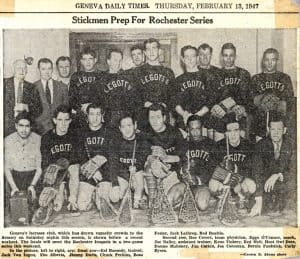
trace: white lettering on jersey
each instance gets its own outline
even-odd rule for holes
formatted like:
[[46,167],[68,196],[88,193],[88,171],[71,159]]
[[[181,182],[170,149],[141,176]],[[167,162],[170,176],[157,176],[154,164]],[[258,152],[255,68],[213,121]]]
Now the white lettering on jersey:
[[242,81],[240,80],[242,79],[238,78],[233,77],[235,78],[229,77],[231,78],[226,78],[220,82],[220,85],[223,87],[233,85],[237,85]]
[[51,149],[51,153],[53,154],[61,152],[70,152],[72,147],[72,145],[70,144],[57,144],[59,145],[54,145]]
[[184,82],[182,85],[181,91],[183,92],[189,88],[198,88],[204,90],[204,85],[202,81],[196,80],[191,80]]
[[243,162],[246,157],[246,155],[239,153],[233,153],[235,154],[231,154],[227,156],[227,155],[223,158],[226,159],[227,159],[234,162]]
[[260,85],[262,91],[264,91],[268,89],[275,89],[281,91],[281,92],[284,91],[285,87],[284,83],[271,81],[267,81],[261,84]]
[[206,161],[208,161],[209,157],[209,153],[203,150],[195,149],[197,150],[190,150],[186,155],[188,156],[189,154],[191,158],[198,158],[202,159]]
[[97,137],[87,137],[86,140],[87,144],[90,145],[103,145],[104,139],[104,138],[99,136]]
[[95,81],[96,79],[96,77],[92,76],[94,77],[85,76],[81,76],[83,77],[78,78],[80,84],[79,85],[86,83],[90,83]]
[[147,82],[148,83],[152,81],[159,81],[165,83],[167,86],[169,83],[169,79],[165,76],[161,74],[159,74],[157,73],[153,74],[152,73],[147,75],[143,78],[141,78],[141,82],[144,86]]
[[127,90],[131,90],[132,88],[131,84],[127,81],[122,79],[120,80],[118,80],[112,81],[105,86],[104,91],[105,93],[109,93],[109,92],[114,90],[115,88],[122,87],[126,89]]

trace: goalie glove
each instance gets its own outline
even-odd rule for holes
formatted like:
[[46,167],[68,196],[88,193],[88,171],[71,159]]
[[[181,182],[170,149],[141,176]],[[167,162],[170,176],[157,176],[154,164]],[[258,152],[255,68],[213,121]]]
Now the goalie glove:
[[55,199],[57,192],[53,187],[45,187],[42,191],[39,198],[39,205],[42,207],[47,207],[50,203],[52,201]]
[[69,165],[69,163],[67,159],[63,158],[59,159],[58,159],[56,163],[51,164],[46,168],[44,176],[43,183],[45,185],[51,186],[54,185],[57,179],[58,173],[60,173],[67,170]]
[[165,164],[158,159],[156,159],[151,162],[151,170],[153,175],[158,178],[165,178],[169,173],[170,165]]
[[232,97],[229,97],[225,99],[218,104],[214,105],[211,110],[212,117],[213,116],[219,118],[223,118],[226,114],[228,112],[236,105],[236,103]]
[[246,111],[244,106],[240,105],[234,105],[236,106],[232,107],[232,111],[235,113],[237,120],[240,120],[242,117],[246,117]]
[[261,97],[260,102],[258,106],[258,108],[262,111],[267,112],[273,110],[278,110],[278,109],[280,102],[280,98],[273,94],[266,94]]
[[107,160],[104,156],[96,155],[96,156],[90,159],[85,163],[81,166],[81,171],[82,175],[83,175],[88,179],[92,177],[103,164],[107,162]]

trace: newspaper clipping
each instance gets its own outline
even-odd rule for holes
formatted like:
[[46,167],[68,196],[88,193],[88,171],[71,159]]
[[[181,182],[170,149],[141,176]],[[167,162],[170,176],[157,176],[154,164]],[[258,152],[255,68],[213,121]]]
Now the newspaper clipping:
[[2,137],[0,137],[2,177],[0,192],[0,230],[1,241],[0,258],[208,258],[300,258],[300,247],[297,151],[297,115],[299,80],[299,15],[300,3],[296,0],[228,0],[153,1],[121,0],[94,1],[80,0],[68,1],[0,0],[0,56]]

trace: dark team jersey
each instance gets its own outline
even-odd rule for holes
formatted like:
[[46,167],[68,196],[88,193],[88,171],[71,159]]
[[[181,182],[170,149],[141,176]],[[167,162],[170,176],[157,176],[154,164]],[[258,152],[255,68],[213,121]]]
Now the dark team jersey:
[[49,164],[54,163],[60,158],[64,158],[68,160],[70,164],[75,164],[81,162],[81,157],[80,157],[83,152],[77,138],[75,134],[68,133],[62,136],[56,134],[55,130],[51,130],[42,136],[41,141],[42,168],[45,169]]
[[288,111],[290,111],[290,104],[291,100],[290,100],[294,95],[292,83],[289,75],[279,71],[277,71],[273,73],[264,73],[257,74],[252,77],[252,82],[251,93],[253,98],[258,95],[263,94],[267,94],[271,93],[275,95],[281,99],[279,100],[287,101]]
[[154,66],[147,64],[145,64],[140,67],[136,68],[138,77],[140,82],[140,87],[141,99],[144,105],[145,101],[153,102],[162,102],[168,105],[168,101],[169,101],[171,97],[171,93],[175,91],[171,89],[174,79],[175,79],[174,72],[170,69],[161,65]]
[[[103,181],[110,181],[108,161],[109,160],[109,143],[110,139],[109,135],[108,130],[103,124],[100,129],[96,130],[91,130],[89,127],[78,129],[77,133],[78,139],[78,145],[82,145],[80,149],[84,151],[83,152],[80,157],[80,163],[82,164],[86,162],[97,155],[104,156],[107,160],[107,162],[99,169],[102,174]],[[81,181],[89,181],[82,176],[81,176]],[[90,182],[93,184],[93,181]]]
[[97,89],[98,89],[99,85],[97,84],[101,79],[103,75],[103,72],[97,71],[90,72],[78,71],[80,72],[76,72],[71,76],[70,83],[69,91],[70,99],[70,106],[75,110],[80,110],[82,104],[97,102],[99,98]]
[[[147,157],[150,153],[150,147],[144,136],[141,134],[137,134],[135,140],[126,140],[120,136],[112,140],[110,144],[110,151],[109,160],[110,170],[111,179],[113,186],[118,185],[117,176],[122,177],[128,181],[130,175],[129,171],[129,167],[133,165],[136,167],[137,172],[143,170]],[[134,149],[135,145],[135,155],[133,155]]]
[[191,113],[195,113],[199,111],[204,106],[210,107],[211,105],[209,95],[210,97],[210,90],[206,84],[206,75],[202,74],[198,72],[186,72],[176,78],[174,82],[176,91],[176,100],[173,101],[175,107],[171,109],[174,109],[179,104],[183,109],[188,111]]
[[217,153],[218,151],[215,142],[205,137],[202,141],[196,141],[192,140],[188,142],[187,148],[188,148],[185,154],[184,160],[185,164],[190,156],[190,161],[193,165],[192,172],[200,177],[201,183],[207,185],[211,177],[211,176],[217,165]]
[[198,67],[199,71],[199,73],[205,76],[206,80],[206,85],[209,90],[209,101],[212,105],[213,106],[218,101],[217,98],[220,84],[222,77],[222,72],[220,68],[216,67],[211,65],[208,69],[204,68]]
[[108,129],[103,125],[100,129],[96,130],[91,130],[89,127],[78,130],[78,131],[77,135],[81,138],[83,142],[82,143],[84,146],[83,150],[84,150],[86,154],[88,159],[90,159],[97,155],[105,156],[108,160],[108,151],[109,143],[110,139]]
[[238,105],[243,105],[247,108],[251,102],[250,98],[250,81],[251,83],[250,73],[245,69],[238,67],[234,67],[236,68],[230,69],[221,68],[221,78],[218,88],[218,92],[217,103],[229,97],[233,98]]
[[130,74],[125,71],[121,71],[117,73],[108,73],[104,74],[102,78],[100,84],[102,86],[98,89],[103,103],[105,104],[106,111],[133,111],[137,108],[139,99],[138,94],[137,88],[133,79]]
[[251,176],[252,161],[253,155],[253,146],[248,140],[241,138],[240,143],[237,147],[234,147],[229,144],[229,156],[227,156],[226,140],[224,139],[218,142],[219,151],[218,154],[218,161],[219,163],[225,159],[228,159],[236,164],[238,168],[238,172],[242,175],[247,176]]
[[[158,146],[163,147],[167,155],[176,155],[182,158],[186,149],[185,146],[185,142],[182,136],[182,135],[178,129],[170,125],[166,125],[166,129],[162,132],[155,132],[152,128],[148,131],[147,136],[148,142],[149,142],[151,146]],[[179,172],[178,171],[180,165],[180,162],[178,163],[172,163],[171,166],[171,170]]]

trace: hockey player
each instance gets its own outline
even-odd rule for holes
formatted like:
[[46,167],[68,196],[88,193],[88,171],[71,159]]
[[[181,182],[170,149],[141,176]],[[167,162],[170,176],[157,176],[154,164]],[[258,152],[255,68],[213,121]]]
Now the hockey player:
[[250,215],[253,216],[260,215],[262,212],[277,211],[281,212],[284,208],[286,204],[288,195],[287,184],[292,179],[290,169],[293,150],[293,146],[291,140],[285,135],[286,131],[284,118],[279,112],[271,112],[268,126],[269,136],[261,140],[256,144],[255,155],[253,165],[253,172],[257,185],[257,190],[255,194],[255,198],[256,202],[252,208]]
[[[200,74],[206,77],[206,84],[209,88],[209,99],[212,106],[216,104],[217,101],[216,96],[218,96],[218,88],[220,84],[221,78],[221,71],[218,67],[211,65],[211,61],[212,57],[213,49],[209,44],[205,43],[202,43],[198,48],[198,57],[199,63],[198,67],[199,71]],[[208,129],[207,134],[210,139],[214,139],[214,122],[216,119],[212,117],[209,117],[205,122],[204,126]],[[217,134],[216,132],[216,140],[220,138],[217,136],[218,132]]]
[[80,164],[81,164],[79,179],[80,180],[77,203],[79,210],[85,211],[90,209],[93,203],[93,196],[99,182],[104,181],[110,181],[108,161],[109,137],[109,131],[103,123],[103,115],[104,113],[102,107],[98,104],[93,104],[93,103],[87,106],[88,127],[79,129],[77,135],[81,139],[77,140],[84,146],[80,148],[85,152],[81,156]]
[[177,94],[175,98],[174,103],[175,109],[177,113],[181,118],[180,122],[185,122],[178,125],[185,129],[184,125],[187,121],[189,116],[193,114],[197,114],[199,116],[203,116],[209,112],[212,94],[210,94],[210,88],[207,87],[206,82],[206,77],[204,74],[200,74],[197,65],[197,49],[190,45],[186,45],[181,50],[181,59],[185,67],[185,71],[182,75],[178,76],[175,80],[175,85]]
[[[234,185],[234,191],[239,197],[240,201],[240,206],[243,207],[247,195],[249,196],[255,193],[256,188],[256,184],[252,178],[252,174],[253,148],[249,141],[241,137],[240,123],[237,121],[234,113],[230,113],[224,118],[226,127],[226,133],[225,131],[226,138],[222,140],[218,143],[219,148],[218,155],[218,162],[227,161],[231,161],[234,165],[235,169],[237,169],[238,177],[236,177]],[[219,181],[212,177],[209,183],[209,188],[213,193],[217,193],[221,191],[224,187],[223,183]]]
[[95,51],[89,48],[85,48],[80,55],[80,62],[83,68],[83,71],[77,71],[71,76],[69,89],[70,103],[71,108],[76,112],[75,122],[71,125],[75,128],[86,125],[85,115],[88,104],[94,102],[98,101],[99,98],[97,88],[99,84],[95,83],[100,81],[103,75],[103,73],[96,70],[95,66],[97,61],[97,59]]
[[115,49],[111,49],[108,54],[107,59],[107,63],[109,67],[109,70],[102,78],[100,85],[101,86],[98,91],[103,103],[105,104],[105,121],[108,121],[110,127],[117,129],[120,116],[122,112],[127,111],[133,114],[138,108],[139,98],[137,94],[137,90],[132,79],[129,74],[128,74],[122,70],[122,64],[123,54],[121,50]]
[[[253,101],[255,109],[254,114],[255,114],[253,126],[253,130],[256,136],[257,141],[266,135],[266,130],[267,126],[266,115],[268,111],[272,110],[276,110],[288,115],[290,120],[290,115],[293,115],[294,96],[292,83],[290,77],[286,74],[277,70],[277,65],[279,58],[279,54],[277,50],[272,48],[267,48],[264,52],[262,60],[262,66],[263,72],[255,75],[252,78],[252,85],[251,89]],[[269,97],[269,101],[267,100]]]
[[137,75],[140,82],[139,87],[141,95],[142,107],[145,108],[140,111],[139,120],[139,127],[144,129],[148,126],[146,122],[148,121],[147,116],[147,109],[154,103],[164,103],[169,108],[171,98],[174,92],[174,89],[171,89],[173,82],[175,78],[174,73],[171,69],[164,66],[160,63],[159,58],[160,44],[158,40],[153,38],[149,38],[144,43],[144,52],[146,60],[145,64],[137,68]]
[[[228,111],[233,111],[238,119],[245,117],[247,112],[250,101],[250,75],[248,71],[235,65],[236,54],[236,50],[235,46],[231,43],[225,43],[222,47],[221,51],[221,55],[223,66],[221,70],[221,80],[217,90],[217,96],[216,100],[217,104],[214,105],[211,110],[211,114],[215,117],[219,119],[223,118]],[[221,120],[217,120],[215,126],[216,131],[220,132],[220,130],[225,126]]]
[[133,208],[140,208],[142,201],[141,201],[144,188],[143,179],[143,174],[144,166],[147,156],[149,153],[149,148],[145,139],[142,135],[136,133],[136,122],[131,114],[124,113],[120,118],[119,127],[121,135],[112,140],[110,144],[109,159],[111,183],[105,182],[101,182],[99,185],[102,197],[115,203],[123,199],[129,185],[134,191]]
[[[44,135],[42,136],[41,143],[42,165],[45,188],[47,188],[49,184],[45,181],[45,177],[51,177],[51,172],[52,168],[64,167],[65,165],[58,164],[59,159],[63,159],[68,162],[67,171],[68,169],[68,175],[63,179],[69,181],[69,186],[68,209],[73,211],[78,209],[77,203],[77,199],[79,180],[79,168],[80,154],[84,153],[80,148],[76,135],[70,133],[69,128],[71,121],[71,109],[67,106],[61,105],[55,110],[53,117],[53,121],[55,125],[54,129],[49,131]],[[55,197],[54,204],[54,210],[59,211],[62,207],[64,200],[64,182],[59,186],[59,190],[53,190],[49,193]]]
[[[148,140],[151,146],[152,154],[147,158],[147,163],[145,168],[149,199],[149,206],[151,207],[153,202],[156,185],[156,178],[165,178],[163,181],[165,192],[166,194],[172,185],[178,182],[177,173],[179,175],[181,158],[183,157],[184,149],[184,140],[179,130],[166,123],[166,108],[161,104],[154,104],[149,107],[149,122],[151,127],[147,135]],[[150,187],[150,182],[155,185]]]
[[[188,118],[187,125],[189,131],[187,149],[183,161],[183,166],[181,170],[181,176],[182,180],[187,182],[191,186],[195,199],[197,205],[200,210],[204,210],[208,207],[210,198],[210,192],[208,188],[208,184],[214,170],[217,165],[216,157],[217,153],[217,148],[215,142],[203,136],[202,133],[203,118],[197,115],[193,115]],[[182,181],[172,186],[168,194],[170,203],[175,207],[180,204],[183,198],[186,186]]]

